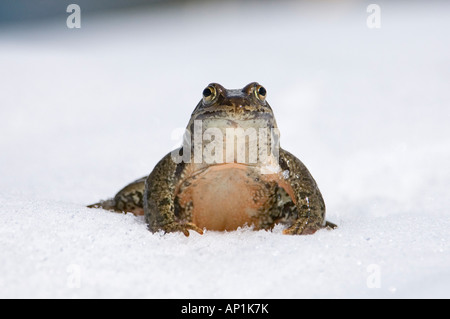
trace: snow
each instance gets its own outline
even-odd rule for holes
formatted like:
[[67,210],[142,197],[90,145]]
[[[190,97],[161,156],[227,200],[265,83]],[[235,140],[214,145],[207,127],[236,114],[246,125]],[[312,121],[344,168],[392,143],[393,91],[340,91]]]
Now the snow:
[[[82,29],[67,29],[64,18],[20,27],[4,27],[0,32],[1,105],[0,110],[0,298],[415,298],[450,298],[450,196],[450,90],[450,4],[442,2],[402,3],[381,2],[381,30],[366,27],[368,1],[312,4],[304,2],[241,2],[184,4],[176,7],[160,7],[123,13],[82,16]],[[127,183],[149,173],[160,158],[179,143],[172,134],[185,126],[207,83],[217,82],[229,88],[239,88],[255,80],[265,86],[281,132],[281,145],[304,161],[318,183],[327,204],[328,219],[340,226],[336,231],[322,230],[311,236],[284,236],[280,226],[270,232],[245,229],[226,233],[208,231],[203,235],[149,233],[142,217],[88,209],[85,205],[111,196]]]

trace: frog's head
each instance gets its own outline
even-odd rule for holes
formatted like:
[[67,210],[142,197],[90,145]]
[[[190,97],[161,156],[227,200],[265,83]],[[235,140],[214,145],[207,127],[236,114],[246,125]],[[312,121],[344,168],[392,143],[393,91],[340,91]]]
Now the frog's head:
[[252,82],[241,89],[225,89],[222,85],[215,83],[209,84],[202,92],[202,98],[193,112],[187,129],[192,132],[194,121],[202,121],[204,130],[209,127],[226,128],[241,128],[245,129],[250,127],[257,128],[265,127],[268,128],[275,128],[277,127],[273,112],[270,106],[266,100],[267,92],[265,88],[256,82]]
[[[216,83],[209,84],[202,92],[203,97],[193,112],[187,128],[183,145],[190,145],[196,154],[210,154],[213,160],[204,160],[209,163],[213,162],[218,163],[223,160],[230,161],[229,154],[234,155],[228,148],[233,146],[236,161],[242,163],[253,163],[266,161],[266,152],[272,151],[278,147],[279,135],[276,122],[271,108],[266,100],[267,90],[255,81],[242,88],[229,90]],[[217,152],[219,148],[223,148],[223,152]],[[233,144],[236,137],[237,143]],[[201,148],[204,152],[198,152]]]

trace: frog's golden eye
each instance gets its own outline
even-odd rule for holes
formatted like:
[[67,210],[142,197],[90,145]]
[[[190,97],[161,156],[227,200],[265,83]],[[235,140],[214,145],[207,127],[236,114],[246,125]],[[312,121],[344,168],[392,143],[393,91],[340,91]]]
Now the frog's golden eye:
[[267,93],[266,89],[263,86],[259,85],[258,85],[254,91],[256,96],[259,100],[264,101],[266,97]]
[[208,104],[212,102],[215,98],[217,94],[217,92],[214,86],[210,85],[204,89],[203,92],[203,99],[204,103]]

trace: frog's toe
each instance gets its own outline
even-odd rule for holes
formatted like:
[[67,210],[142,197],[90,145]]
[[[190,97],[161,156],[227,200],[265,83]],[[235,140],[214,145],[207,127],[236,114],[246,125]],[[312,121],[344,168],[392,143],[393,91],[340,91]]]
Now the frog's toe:
[[283,230],[283,234],[288,235],[311,235],[315,233],[318,229],[316,228],[306,227],[308,228],[301,228],[294,226],[293,226]]
[[290,235],[311,235],[315,233],[318,230],[322,228],[323,227],[319,225],[314,223],[310,223],[308,218],[303,218],[305,219],[300,219],[296,221],[293,225],[283,231],[283,234]]
[[191,230],[195,231],[200,234],[203,235],[203,230],[196,225],[192,223],[172,223],[167,225],[162,228],[166,233],[173,232],[181,232],[187,237],[190,235],[189,230]]
[[97,203],[92,204],[85,207],[92,208],[101,208],[107,210],[112,210],[110,211],[116,210],[116,204],[114,199],[110,199],[106,200],[103,200]]
[[332,230],[337,229],[338,227],[337,225],[331,222],[327,221],[326,222],[324,228],[326,228]]
[[284,230],[282,234],[291,235],[310,235],[314,234],[317,230],[324,228],[331,230],[336,229],[338,226],[332,222],[326,221],[324,226],[316,223],[309,223],[308,220],[299,220],[290,227]]
[[183,233],[187,236],[189,236],[189,231],[187,230],[193,230],[200,234],[201,235],[203,235],[203,230],[196,225],[192,223],[188,223],[184,224],[185,228],[184,227]]

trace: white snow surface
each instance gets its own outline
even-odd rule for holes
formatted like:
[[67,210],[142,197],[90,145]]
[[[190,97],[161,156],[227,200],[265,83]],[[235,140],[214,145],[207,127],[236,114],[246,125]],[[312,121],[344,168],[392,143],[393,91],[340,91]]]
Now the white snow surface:
[[[159,7],[114,14],[82,15],[82,29],[71,30],[65,26],[66,13],[53,21],[0,29],[0,298],[419,298],[450,298],[450,89],[450,4],[445,2],[381,2],[381,29],[369,29],[366,24],[368,2],[251,2],[226,1],[186,4],[175,7]],[[247,228],[229,233],[206,231],[204,235],[149,233],[142,217],[85,208],[86,204],[113,196],[124,185],[149,173],[160,158],[179,144],[172,134],[185,126],[207,83],[217,82],[229,88],[239,88],[254,80],[265,86],[281,132],[281,146],[298,156],[309,168],[325,197],[328,219],[340,225],[336,231],[322,230],[311,236],[284,236],[280,225],[272,231],[254,231]]]

